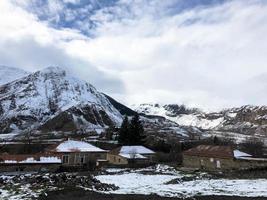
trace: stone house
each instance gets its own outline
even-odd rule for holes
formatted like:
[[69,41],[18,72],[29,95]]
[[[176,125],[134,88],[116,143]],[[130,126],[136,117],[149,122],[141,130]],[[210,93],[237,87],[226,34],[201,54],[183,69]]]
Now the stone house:
[[259,158],[254,158],[250,155],[244,152],[234,149],[229,146],[222,146],[204,145],[200,145],[196,147],[183,152],[183,166],[189,168],[195,168],[209,170],[224,170],[245,169],[252,168],[267,167],[267,159]]
[[21,171],[32,172],[30,171],[44,172],[48,171],[53,172],[57,170],[60,166],[62,162],[60,158],[54,155],[37,154],[31,155],[20,154],[18,155],[12,155],[5,153],[0,155],[0,171],[3,172],[10,172]]
[[109,164],[114,165],[148,165],[154,162],[155,160],[155,152],[143,146],[137,146],[122,146],[112,150],[107,154],[107,159],[109,163]]
[[48,153],[51,153],[56,155],[61,158],[62,162],[62,166],[68,166],[70,167],[90,165],[96,165],[97,163],[106,161],[107,157],[107,151],[99,148],[89,143],[83,141],[71,140],[66,140],[57,145],[48,151]]

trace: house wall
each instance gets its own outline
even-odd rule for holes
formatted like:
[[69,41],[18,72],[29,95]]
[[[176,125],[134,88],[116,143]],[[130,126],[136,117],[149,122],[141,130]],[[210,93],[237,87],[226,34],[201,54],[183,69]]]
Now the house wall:
[[184,155],[183,158],[183,166],[185,167],[196,168],[200,168],[210,170],[216,170],[233,169],[237,167],[237,166],[233,159],[216,158],[202,157],[196,156],[192,156]]
[[0,166],[0,171],[3,172],[14,172],[18,171],[29,172],[54,172],[59,168],[61,164],[44,164],[46,163],[38,164],[21,164],[5,163],[1,163]]
[[153,163],[151,162],[156,162],[156,158],[155,154],[141,154],[146,157],[147,157],[150,162]]
[[128,159],[121,156],[119,155],[109,154],[107,155],[107,159],[109,163],[109,164],[114,165],[124,165],[124,166],[126,165],[130,167],[135,166],[147,166],[153,162],[151,161],[149,160],[151,159],[152,160],[153,157],[149,158],[149,159],[137,159],[139,158],[132,159]]
[[249,169],[258,168],[267,167],[267,161],[265,160],[266,161],[254,160],[244,160],[240,159],[242,160],[235,160],[235,162],[238,167],[238,168],[243,169]]
[[92,162],[96,163],[95,162],[99,159],[103,159],[101,160],[107,159],[107,153],[105,152],[72,152],[68,153],[64,153],[60,154],[62,160],[62,164],[65,166],[69,166],[68,165],[72,166],[76,166],[83,165]]
[[[228,159],[217,158],[203,157],[193,156],[183,155],[183,165],[184,167],[197,168],[201,168],[209,170],[218,170],[237,169],[250,169],[254,168],[267,167],[267,161],[246,160]],[[217,163],[217,162],[220,162],[219,167]]]
[[117,165],[127,165],[128,163],[128,159],[125,158],[118,155],[110,154],[108,152],[107,157],[107,159],[110,164]]

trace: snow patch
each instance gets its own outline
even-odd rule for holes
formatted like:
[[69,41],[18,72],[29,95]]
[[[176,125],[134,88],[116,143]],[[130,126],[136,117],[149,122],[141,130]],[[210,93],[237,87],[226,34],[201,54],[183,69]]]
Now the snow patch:
[[58,145],[56,149],[57,152],[71,152],[75,151],[84,152],[105,152],[105,150],[99,148],[94,146],[93,145],[86,142],[81,141],[67,140]]
[[120,150],[120,153],[123,154],[133,154],[131,153],[140,154],[154,154],[155,152],[143,146],[139,146],[138,145],[134,146],[122,146]]

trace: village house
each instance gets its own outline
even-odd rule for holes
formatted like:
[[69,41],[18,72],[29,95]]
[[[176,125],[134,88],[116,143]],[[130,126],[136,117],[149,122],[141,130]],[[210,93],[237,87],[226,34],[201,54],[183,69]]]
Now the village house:
[[71,139],[64,141],[57,145],[53,148],[48,151],[48,153],[51,153],[61,158],[62,162],[62,166],[69,167],[92,165],[97,165],[102,162],[105,162],[107,158],[107,151],[99,148],[89,143],[83,141],[69,140]]
[[250,155],[244,152],[234,149],[229,146],[222,146],[204,145],[200,145],[196,147],[183,152],[183,166],[189,168],[195,168],[209,170],[223,170],[242,169],[246,169],[263,167],[267,167],[267,159],[261,158],[254,158]]
[[108,162],[112,165],[141,165],[148,165],[154,162],[155,160],[155,152],[143,146],[122,146],[112,150],[107,154],[107,158]]
[[61,163],[62,163],[60,158],[56,156],[50,155],[39,154],[29,155],[20,154],[18,155],[12,155],[5,153],[0,155],[0,171],[3,172],[13,172],[17,171],[24,172],[24,171],[28,172],[35,171],[40,172],[55,171],[60,167]]

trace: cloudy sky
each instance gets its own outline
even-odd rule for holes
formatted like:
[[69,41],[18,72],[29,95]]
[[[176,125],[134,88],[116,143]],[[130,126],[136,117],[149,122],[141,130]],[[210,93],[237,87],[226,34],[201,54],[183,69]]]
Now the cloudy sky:
[[261,0],[139,0],[0,0],[0,65],[14,66],[29,71],[35,71],[48,66],[60,66],[93,84],[99,90],[105,92],[120,101],[129,105],[133,104],[150,102],[169,103],[181,103],[206,109],[217,109],[248,104],[267,105],[267,0]]

